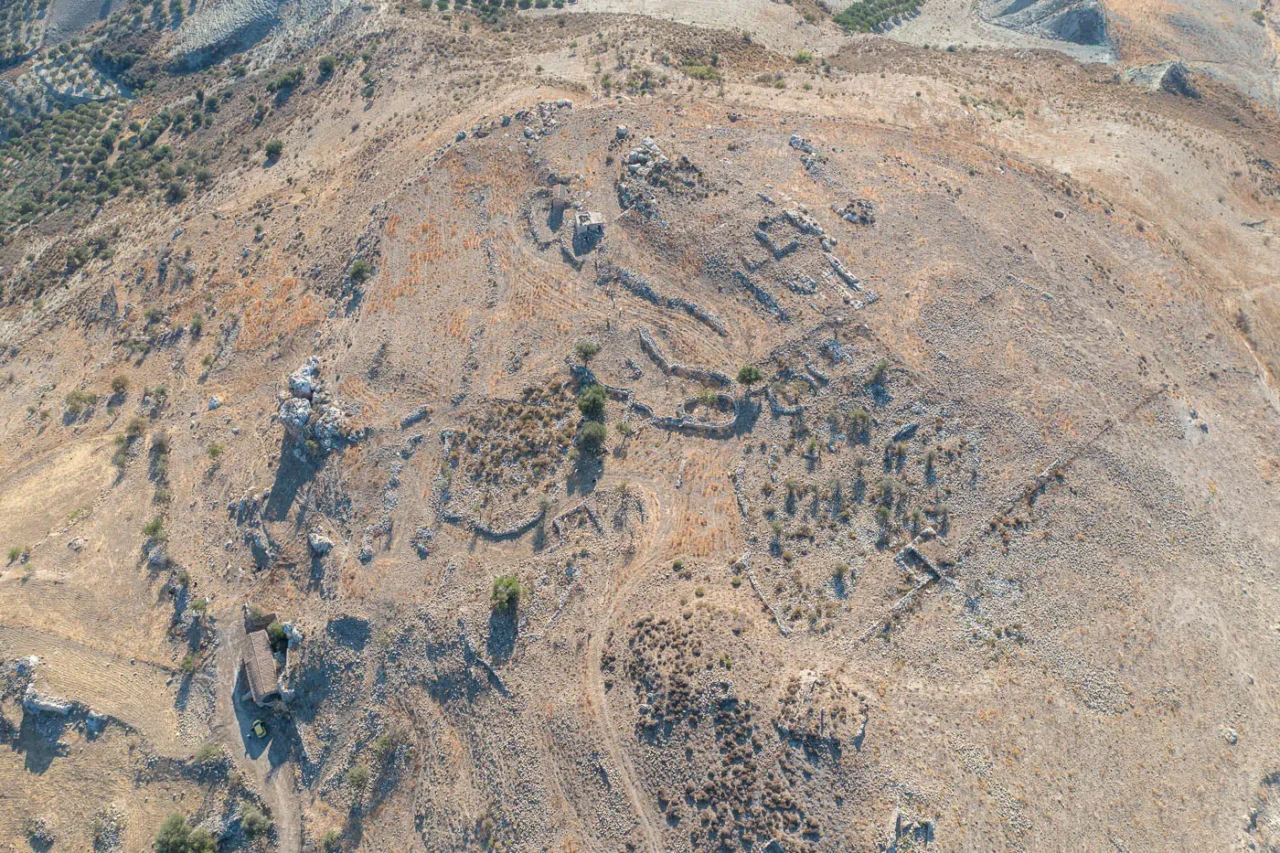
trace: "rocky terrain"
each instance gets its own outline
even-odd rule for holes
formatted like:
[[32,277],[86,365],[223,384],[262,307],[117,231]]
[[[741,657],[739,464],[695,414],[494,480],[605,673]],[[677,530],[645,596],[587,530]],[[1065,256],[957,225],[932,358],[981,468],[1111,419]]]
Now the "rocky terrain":
[[1268,9],[1185,36],[1125,3],[693,3],[665,0],[374,5],[202,2],[110,5],[63,34],[35,4],[8,10],[20,42],[0,80],[0,737],[0,839],[15,850],[783,851],[1280,849],[1280,701],[1280,298],[1277,294],[1280,143]]

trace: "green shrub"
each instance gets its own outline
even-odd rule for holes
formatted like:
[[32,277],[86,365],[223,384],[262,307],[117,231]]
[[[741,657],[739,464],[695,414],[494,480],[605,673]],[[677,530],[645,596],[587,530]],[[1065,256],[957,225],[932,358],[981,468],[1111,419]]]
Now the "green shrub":
[[[336,853],[340,850],[341,844],[341,836],[339,832],[335,830],[329,830],[323,837],[321,841],[321,848],[324,853]],[[438,0],[442,3],[447,2],[447,0]]]
[[580,340],[575,344],[574,349],[575,354],[582,363],[586,364],[599,353],[601,347],[596,341],[585,338]]
[[164,539],[165,535],[163,527],[163,517],[157,516],[143,525],[142,531],[148,538],[155,539]]
[[368,767],[362,763],[357,763],[351,767],[347,774],[347,782],[358,792],[363,791],[367,786],[370,780],[371,775]]
[[581,431],[579,442],[582,447],[590,451],[597,451],[603,447],[607,436],[607,431],[603,423],[594,420],[588,422]]
[[195,762],[202,767],[208,767],[217,764],[222,760],[223,754],[222,748],[218,745],[212,742],[206,742],[199,747],[194,757]]
[[759,382],[763,379],[763,374],[757,367],[750,365],[745,365],[739,371],[736,378],[738,383],[749,387]]
[[873,367],[869,379],[869,385],[878,386],[882,384],[884,380],[890,365],[888,359],[880,359]]
[[583,416],[589,419],[597,421],[603,419],[607,397],[604,387],[599,384],[593,384],[582,391],[579,396],[577,402],[578,407]]
[[283,626],[278,620],[274,620],[267,626],[266,630],[270,641],[273,648],[278,650],[284,647],[287,643],[288,639],[285,633]]
[[205,829],[194,829],[188,825],[183,815],[175,813],[165,820],[158,832],[153,846],[156,853],[216,853],[216,841]]
[[79,416],[83,411],[96,405],[99,399],[98,395],[93,393],[83,391],[78,389],[70,392],[65,396],[64,401],[67,411],[74,416]]
[[196,662],[194,656],[191,654],[186,654],[180,662],[180,668],[183,673],[189,674],[194,672],[196,668]]
[[284,146],[282,141],[278,139],[272,139],[266,143],[265,152],[268,162],[273,162],[279,159],[283,151]]
[[319,75],[321,80],[325,80],[332,76],[336,69],[337,60],[335,56],[331,55],[324,55],[318,62]]
[[304,70],[300,67],[296,67],[285,72],[279,77],[267,84],[267,91],[272,93],[281,92],[286,95],[294,87],[303,81],[304,77]]
[[254,805],[247,805],[242,812],[241,823],[247,837],[252,839],[269,835],[273,827],[273,821]]
[[129,386],[129,379],[123,374],[114,376],[111,382],[111,387],[114,394],[119,395],[124,394],[127,390]]
[[373,273],[373,268],[368,262],[363,259],[357,259],[352,264],[349,271],[350,278],[357,284],[363,284]]
[[502,575],[494,579],[491,597],[491,606],[496,610],[508,610],[514,608],[518,603],[522,593],[522,587],[516,575]]

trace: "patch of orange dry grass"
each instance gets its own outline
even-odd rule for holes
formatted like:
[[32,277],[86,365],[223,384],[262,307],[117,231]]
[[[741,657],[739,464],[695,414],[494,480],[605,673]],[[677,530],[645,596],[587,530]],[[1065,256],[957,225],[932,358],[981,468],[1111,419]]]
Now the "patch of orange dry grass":
[[248,352],[260,350],[298,332],[318,325],[328,313],[320,302],[296,277],[285,277],[272,284],[261,280],[244,280],[237,285],[228,303],[244,306],[241,316],[241,331],[234,348],[239,352]]

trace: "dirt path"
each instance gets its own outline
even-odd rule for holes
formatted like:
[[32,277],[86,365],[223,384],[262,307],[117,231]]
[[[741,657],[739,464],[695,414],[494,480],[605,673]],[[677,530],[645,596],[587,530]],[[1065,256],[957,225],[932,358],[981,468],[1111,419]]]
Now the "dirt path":
[[671,538],[671,514],[663,508],[652,483],[636,484],[633,478],[630,485],[645,492],[646,511],[652,531],[644,545],[625,569],[609,599],[608,607],[592,630],[587,659],[586,677],[589,701],[600,724],[602,738],[614,764],[618,768],[623,789],[639,819],[649,850],[657,852],[663,849],[658,819],[650,814],[648,801],[636,780],[636,773],[628,752],[620,741],[610,716],[601,669],[604,642],[618,608],[632,593],[651,565],[657,558],[657,552]]
[[[289,739],[283,731],[283,723],[260,714],[252,707],[246,708],[237,701],[235,696],[240,658],[238,653],[245,636],[240,613],[232,611],[220,614],[217,654],[217,719],[215,735],[242,770],[255,782],[275,822],[280,852],[297,853],[301,850],[301,826],[299,802],[294,783],[295,769],[289,754]],[[260,717],[268,722],[268,740],[258,740],[251,732],[252,721]]]

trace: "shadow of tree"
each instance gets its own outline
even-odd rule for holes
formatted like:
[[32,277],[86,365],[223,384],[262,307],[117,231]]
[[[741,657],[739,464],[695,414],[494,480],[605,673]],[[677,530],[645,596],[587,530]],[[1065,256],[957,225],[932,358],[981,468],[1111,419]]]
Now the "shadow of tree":
[[603,473],[604,464],[603,457],[597,454],[584,451],[579,456],[574,467],[566,481],[567,494],[579,494],[585,497],[594,491],[600,477]]
[[490,614],[486,648],[489,657],[496,665],[508,662],[514,650],[518,624],[517,607],[494,608]]

